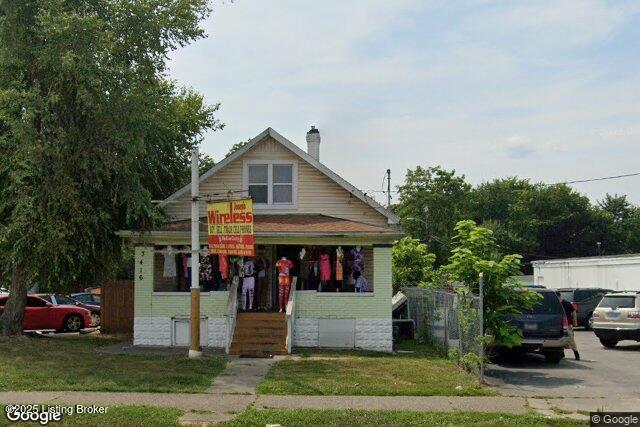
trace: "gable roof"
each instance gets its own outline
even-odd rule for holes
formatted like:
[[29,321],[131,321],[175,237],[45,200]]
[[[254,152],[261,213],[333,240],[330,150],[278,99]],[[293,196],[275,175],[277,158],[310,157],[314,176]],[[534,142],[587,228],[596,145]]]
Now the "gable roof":
[[[377,211],[388,219],[389,224],[399,224],[401,220],[397,216],[338,175],[303,150],[270,127],[269,127],[252,139],[245,145],[226,157],[206,172],[199,177],[201,183],[209,178],[235,160],[241,157],[247,152],[264,139],[270,137],[301,158],[350,193]],[[190,184],[187,184],[161,202],[158,206],[161,207],[173,201],[186,194],[190,191]]]

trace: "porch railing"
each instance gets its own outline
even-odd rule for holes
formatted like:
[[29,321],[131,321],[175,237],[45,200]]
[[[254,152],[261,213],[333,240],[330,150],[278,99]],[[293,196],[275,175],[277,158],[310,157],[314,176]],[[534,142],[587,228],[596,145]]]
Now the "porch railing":
[[238,283],[234,280],[228,289],[229,294],[225,312],[224,316],[226,320],[226,336],[225,351],[228,355],[230,349],[233,338],[235,327],[237,314],[238,302],[238,295],[237,291],[238,287]]
[[293,345],[293,341],[295,321],[295,309],[296,295],[297,277],[293,277],[287,306],[286,308],[287,330],[287,336],[286,343],[287,353],[291,354]]

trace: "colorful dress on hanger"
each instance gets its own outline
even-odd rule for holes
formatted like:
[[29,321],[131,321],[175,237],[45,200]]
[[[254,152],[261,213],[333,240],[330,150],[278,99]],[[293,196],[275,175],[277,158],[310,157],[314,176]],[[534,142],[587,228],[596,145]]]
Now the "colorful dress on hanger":
[[283,311],[288,303],[291,285],[291,281],[290,270],[293,266],[293,262],[285,258],[277,261],[276,266],[279,272],[278,281],[279,306],[281,311]]
[[321,254],[320,257],[320,280],[323,281],[330,281],[331,279],[331,273],[330,256],[327,254]]
[[353,259],[353,271],[364,272],[365,265],[364,260],[364,253],[361,248],[360,250],[359,250],[355,248],[351,250],[351,254]]
[[336,268],[335,273],[336,277],[336,281],[343,281],[343,269],[344,255],[344,251],[339,247],[336,251]]
[[229,276],[229,270],[228,255],[224,254],[220,255],[219,256],[219,267],[220,273],[222,280],[226,280]]

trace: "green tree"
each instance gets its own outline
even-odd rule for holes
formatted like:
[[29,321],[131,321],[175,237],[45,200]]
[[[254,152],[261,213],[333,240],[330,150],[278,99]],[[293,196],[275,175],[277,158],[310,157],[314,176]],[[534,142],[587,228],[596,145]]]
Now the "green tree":
[[433,266],[435,259],[435,255],[428,252],[427,246],[419,240],[411,237],[404,237],[395,243],[392,250],[393,272],[393,290],[394,294],[400,290],[405,286],[415,286],[428,282],[433,272]]
[[454,238],[455,247],[447,265],[441,268],[449,274],[451,279],[463,283],[465,292],[479,294],[479,276],[482,272],[484,276],[484,327],[485,333],[492,336],[492,344],[511,347],[518,344],[522,338],[515,326],[509,323],[509,318],[531,308],[538,298],[538,294],[527,290],[510,277],[520,274],[520,255],[510,255],[502,256],[490,229],[478,226],[473,220],[466,220],[458,223],[455,227],[456,234]]
[[[593,207],[588,198],[564,184],[551,185],[539,184],[532,184],[528,181],[514,178],[496,180],[482,184],[473,190],[473,218],[482,225],[493,230],[497,244],[503,252],[521,254],[524,260],[596,255],[596,241],[607,240],[612,247],[611,239],[621,242],[619,235],[606,237],[612,231],[610,214],[604,210]],[[622,246],[617,245],[614,250],[619,254]],[[631,237],[625,236],[624,240]]]
[[602,254],[613,254],[634,253],[640,250],[638,243],[640,242],[640,214],[639,209],[632,205],[624,195],[620,196],[607,194],[603,200],[599,201],[594,208],[594,212],[596,224],[595,237],[600,243],[600,249]]
[[239,142],[234,144],[229,150],[226,155],[227,156],[231,155],[232,154],[249,143],[251,139],[247,139],[249,140]]
[[470,198],[471,186],[465,180],[464,175],[458,177],[454,171],[447,171],[438,166],[425,169],[418,166],[413,170],[407,170],[405,182],[398,187],[399,201],[395,208],[395,212],[401,219],[404,230],[411,236],[428,242],[429,249],[436,254],[436,265],[444,263],[449,255],[454,226],[456,222],[470,217]]
[[151,199],[166,196],[188,163],[190,150],[199,142],[205,129],[218,129],[221,125],[213,116],[217,106],[207,106],[199,94],[178,88],[166,78],[166,60],[170,51],[205,35],[198,23],[210,13],[206,0],[151,0],[140,2],[117,0],[0,0],[0,199],[0,269],[11,277],[10,296],[0,321],[0,335],[20,335],[27,286],[38,282],[43,290],[58,290],[99,281],[119,254],[119,242],[113,231],[128,227],[148,229],[159,219]]
[[535,186],[527,180],[512,177],[504,179],[498,179],[480,184],[472,190],[473,219],[481,225],[492,230],[497,243],[501,250],[507,253],[517,253],[526,257],[535,252],[538,246],[538,222],[528,204]]
[[575,191],[565,184],[547,185],[538,184],[527,198],[521,202],[525,204],[536,220],[538,231],[538,243],[535,253],[548,258],[557,258],[577,256],[595,255],[597,238],[594,233],[594,216],[590,200],[585,196]]

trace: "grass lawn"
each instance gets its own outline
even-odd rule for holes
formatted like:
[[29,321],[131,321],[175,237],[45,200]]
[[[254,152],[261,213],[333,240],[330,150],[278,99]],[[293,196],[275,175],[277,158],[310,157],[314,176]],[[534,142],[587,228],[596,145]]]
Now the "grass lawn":
[[[64,415],[61,421],[53,423],[50,425],[63,426],[93,426],[97,427],[106,426],[156,426],[160,427],[169,426],[177,426],[179,417],[183,415],[183,411],[172,408],[165,408],[146,406],[116,406],[108,408],[105,414],[88,415],[84,414]],[[5,409],[0,404],[0,427],[11,425],[5,415]],[[21,426],[41,426],[37,423],[20,423]]]
[[589,423],[565,419],[550,419],[537,415],[517,415],[497,413],[457,412],[422,412],[400,411],[363,411],[299,409],[293,410],[260,410],[249,408],[238,415],[236,419],[226,425],[230,427],[257,426],[264,426],[270,424],[280,424],[287,427],[298,426],[405,426],[557,426],[585,426]]
[[119,391],[142,392],[203,392],[209,388],[214,377],[224,369],[226,361],[219,357],[204,357],[200,359],[190,359],[186,356],[168,355],[116,355],[98,354],[95,350],[99,347],[119,343],[118,339],[97,335],[78,335],[51,338],[27,337],[11,339],[0,339],[0,391]]
[[444,358],[437,352],[429,347],[406,342],[403,348],[414,350],[413,354],[388,355],[379,353],[348,351],[302,351],[302,360],[284,360],[276,363],[258,387],[258,394],[301,395],[329,395],[430,396],[434,395],[449,396],[464,396],[495,395],[496,391],[480,386],[476,377],[462,370],[453,362]]

